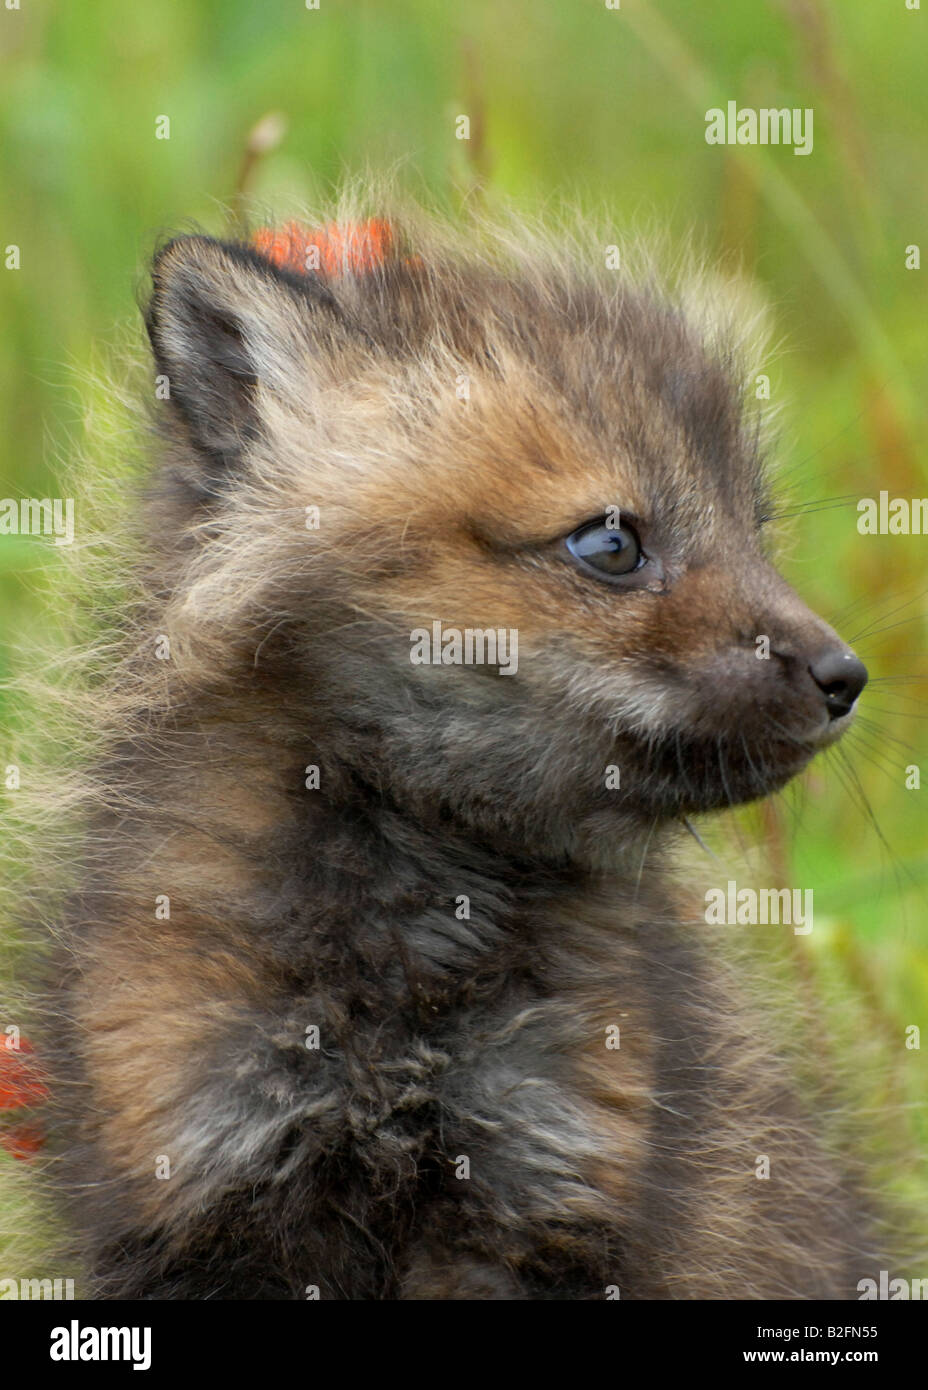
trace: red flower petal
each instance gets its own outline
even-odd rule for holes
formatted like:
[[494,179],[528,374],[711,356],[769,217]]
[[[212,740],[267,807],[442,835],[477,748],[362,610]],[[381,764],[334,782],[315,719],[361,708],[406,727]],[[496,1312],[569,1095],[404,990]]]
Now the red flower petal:
[[37,1104],[47,1099],[49,1093],[35,1062],[31,1045],[23,1038],[17,1051],[0,1045],[0,1110],[16,1109]]
[[0,1132],[0,1145],[16,1159],[28,1161],[35,1157],[44,1145],[45,1137],[41,1127],[36,1124],[24,1124],[6,1132]]
[[393,233],[391,225],[383,219],[370,219],[364,222],[343,224],[331,223],[321,229],[313,229],[292,220],[278,229],[262,228],[255,234],[252,244],[257,251],[278,266],[296,273],[305,273],[316,268],[329,277],[346,272],[366,273],[382,265],[393,252]]

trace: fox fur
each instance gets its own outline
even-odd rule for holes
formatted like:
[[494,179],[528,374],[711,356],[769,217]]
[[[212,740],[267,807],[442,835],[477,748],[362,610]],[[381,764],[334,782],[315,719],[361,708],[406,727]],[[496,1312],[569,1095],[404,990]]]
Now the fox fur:
[[[605,268],[601,248],[523,229],[471,239],[412,216],[378,264],[299,271],[242,242],[183,235],[157,252],[146,313],[155,377],[170,388],[153,406],[154,460],[139,506],[131,578],[141,593],[98,699],[106,735],[84,800],[79,882],[53,925],[52,1002],[41,1043],[51,1074],[51,1173],[92,1296],[117,1298],[563,1299],[848,1298],[873,1267],[871,1240],[849,1166],[832,1157],[715,933],[694,917],[672,868],[686,816],[767,795],[799,772],[819,745],[805,733],[821,698],[806,674],[808,651],[838,639],[772,568],[763,529],[768,510],[761,431],[744,403],[737,347],[671,293]],[[611,505],[638,519],[654,577],[622,589],[580,571],[563,539]],[[490,666],[410,663],[410,632],[433,624],[519,633],[519,669],[507,680]],[[768,635],[774,659],[756,660],[756,635]],[[756,1177],[757,1155],[770,1156],[770,1179]]]

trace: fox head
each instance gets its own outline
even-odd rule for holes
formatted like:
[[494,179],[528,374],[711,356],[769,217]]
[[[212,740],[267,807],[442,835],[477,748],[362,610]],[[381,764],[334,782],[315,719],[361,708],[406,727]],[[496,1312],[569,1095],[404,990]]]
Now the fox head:
[[369,789],[407,814],[564,856],[586,835],[607,836],[766,795],[844,731],[867,676],[858,658],[772,568],[762,531],[769,506],[757,430],[744,410],[736,361],[670,300],[554,244],[547,252],[531,237],[481,254],[381,223],[379,236],[342,228],[305,236],[306,260],[271,236],[246,245],[189,235],[170,242],[156,258],[147,322],[160,382],[164,466],[150,506],[167,564],[161,621],[182,635],[181,651],[202,654],[205,681],[227,681],[240,701],[260,679],[321,771]]

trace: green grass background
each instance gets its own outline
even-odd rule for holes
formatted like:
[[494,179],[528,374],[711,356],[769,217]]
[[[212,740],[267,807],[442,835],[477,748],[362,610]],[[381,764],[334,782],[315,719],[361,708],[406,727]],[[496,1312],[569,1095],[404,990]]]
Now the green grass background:
[[[247,134],[268,111],[285,115],[288,133],[252,170],[247,192],[288,211],[365,166],[397,168],[400,182],[424,187],[449,207],[502,195],[535,209],[564,198],[603,212],[617,230],[659,224],[680,247],[694,240],[725,265],[747,271],[770,307],[783,352],[756,368],[771,375],[773,400],[782,406],[778,455],[785,482],[784,570],[806,599],[856,642],[874,677],[845,768],[836,758],[815,764],[798,793],[742,815],[731,833],[763,841],[767,875],[815,889],[816,931],[793,947],[810,1014],[822,1013],[824,1048],[851,1049],[870,1040],[882,1058],[868,1081],[871,1108],[889,1108],[886,1142],[897,1184],[926,1204],[925,1053],[904,1050],[903,1027],[928,1024],[926,789],[906,790],[904,767],[916,763],[928,781],[924,732],[926,537],[861,537],[856,530],[857,497],[926,495],[926,269],[906,270],[906,246],[928,247],[928,84],[924,75],[928,9],[908,11],[903,0],[758,0],[754,3],[626,0],[614,11],[599,0],[474,0],[458,5],[431,0],[324,0],[312,11],[299,0],[159,0],[159,4],[22,2],[21,10],[0,9],[0,247],[21,247],[21,269],[0,269],[0,494],[10,497],[56,495],[56,464],[81,446],[95,399],[81,378],[99,370],[117,325],[131,319],[144,258],[158,235],[193,219],[220,234],[238,183]],[[0,537],[0,677],[22,663],[13,648],[55,627],[59,556],[45,539]],[[807,159],[787,149],[707,146],[704,110],[732,99],[743,105],[813,107],[815,146]],[[0,1151],[0,1236],[28,1225],[28,1209]],[[18,726],[30,716],[0,691],[3,763],[16,756]],[[471,116],[472,141],[454,139],[455,116]],[[171,139],[155,139],[156,117],[170,116]]]

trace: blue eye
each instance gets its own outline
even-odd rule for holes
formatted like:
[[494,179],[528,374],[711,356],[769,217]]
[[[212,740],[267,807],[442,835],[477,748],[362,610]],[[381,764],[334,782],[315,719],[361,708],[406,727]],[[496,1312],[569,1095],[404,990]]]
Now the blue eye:
[[583,564],[607,576],[620,576],[629,574],[640,568],[646,561],[637,533],[627,524],[609,525],[604,521],[596,521],[585,525],[566,538],[567,549]]

